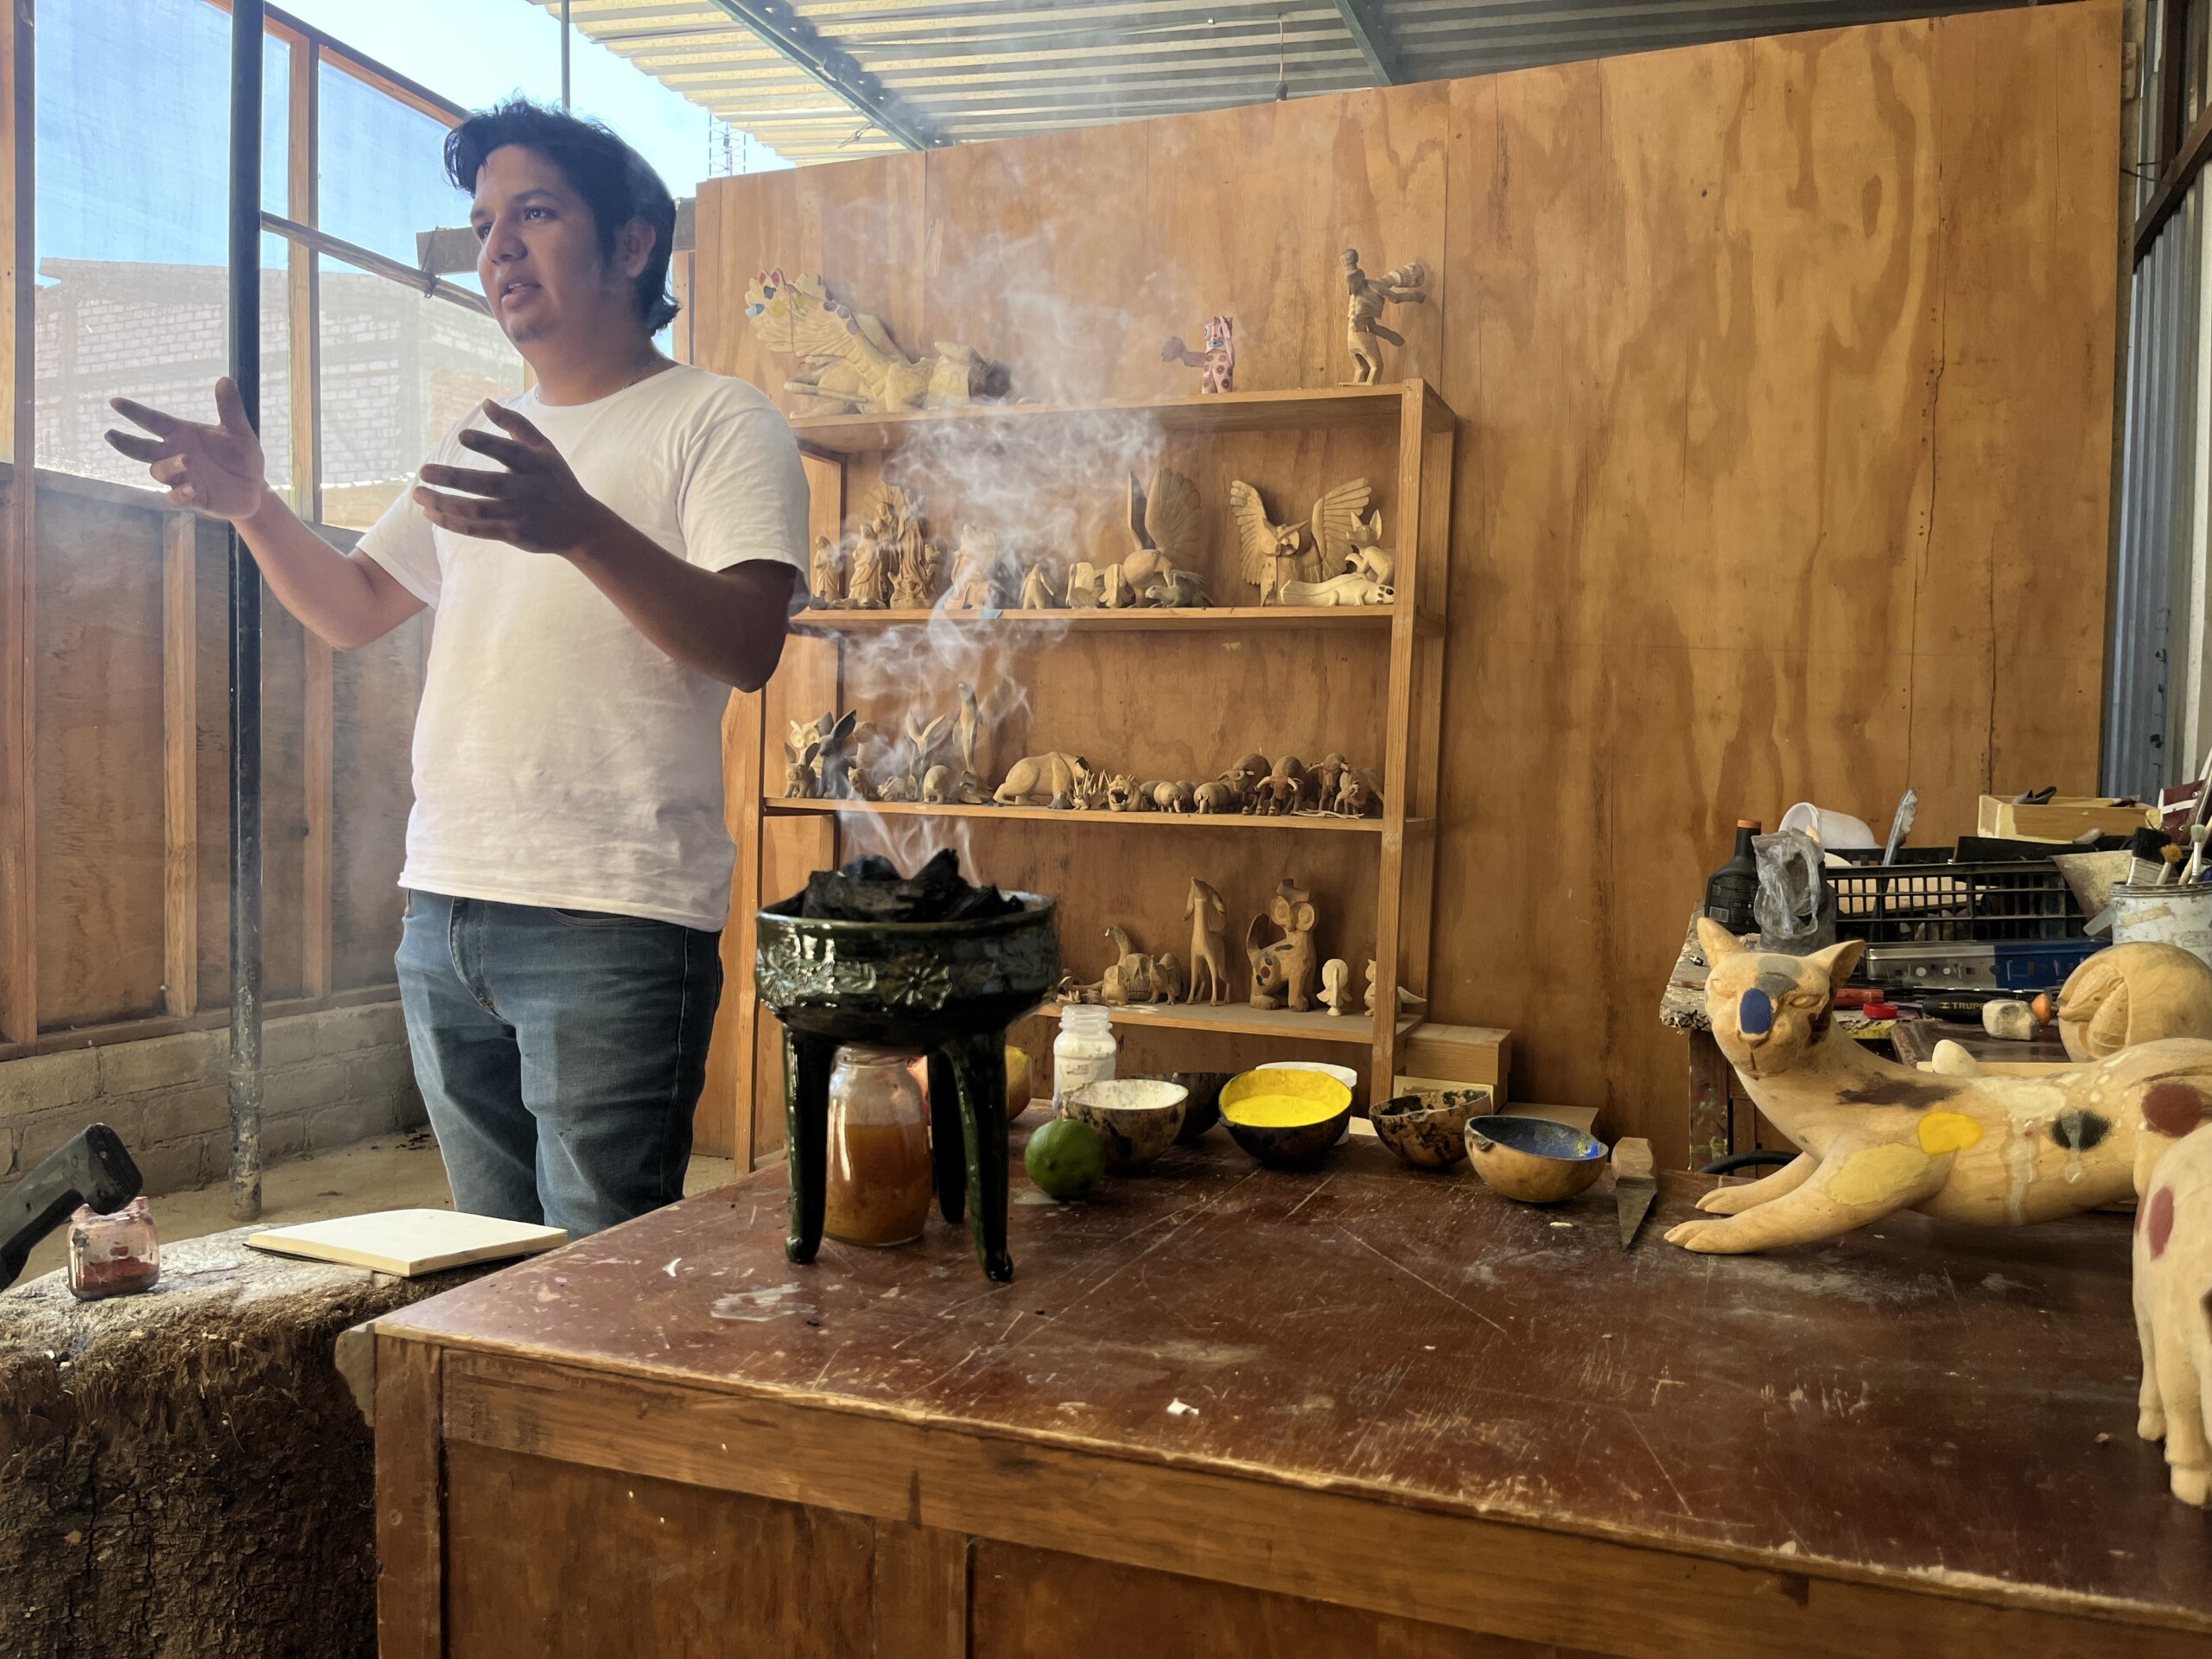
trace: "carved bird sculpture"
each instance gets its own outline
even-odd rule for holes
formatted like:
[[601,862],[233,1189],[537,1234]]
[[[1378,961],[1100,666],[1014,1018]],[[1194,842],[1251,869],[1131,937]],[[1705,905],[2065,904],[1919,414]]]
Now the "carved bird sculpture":
[[1155,580],[1194,563],[1202,534],[1198,488],[1187,476],[1164,467],[1154,471],[1148,490],[1132,474],[1128,478],[1128,526],[1134,546],[1121,565],[1122,586],[1109,588],[1116,601],[1143,595]]
[[1318,582],[1324,569],[1341,569],[1371,495],[1370,482],[1361,478],[1335,487],[1315,501],[1308,526],[1274,524],[1257,489],[1240,480],[1231,484],[1229,500],[1237,524],[1243,551],[1244,580],[1260,588],[1262,605],[1280,601],[1281,590],[1287,582]]

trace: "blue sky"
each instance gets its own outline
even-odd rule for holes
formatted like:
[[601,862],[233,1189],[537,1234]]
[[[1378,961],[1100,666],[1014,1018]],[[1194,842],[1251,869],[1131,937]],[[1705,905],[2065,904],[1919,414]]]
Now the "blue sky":
[[[225,263],[228,108],[228,15],[203,0],[130,0],[130,29],[117,29],[115,0],[40,0],[37,57],[37,237],[39,257],[218,265]],[[481,107],[518,92],[551,103],[559,94],[559,22],[528,0],[293,0],[286,9],[372,58],[467,107]],[[414,264],[414,232],[465,222],[465,204],[440,174],[441,125],[334,71],[325,71],[321,222],[332,233]],[[641,151],[679,196],[724,166],[709,156],[710,117],[616,56],[578,36],[572,52],[572,92],[576,111],[603,119]],[[281,45],[272,49],[265,88],[264,206],[284,211],[285,72]],[[782,163],[749,141],[730,158],[741,170]],[[265,262],[282,264],[282,246],[266,238]]]

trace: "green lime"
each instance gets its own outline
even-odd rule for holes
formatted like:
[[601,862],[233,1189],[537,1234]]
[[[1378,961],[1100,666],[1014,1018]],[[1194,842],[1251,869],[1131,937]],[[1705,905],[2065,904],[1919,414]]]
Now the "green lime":
[[1083,1197],[1099,1181],[1105,1171],[1104,1148],[1099,1135],[1088,1124],[1072,1118],[1056,1118],[1040,1126],[1029,1138],[1025,1153],[1025,1166],[1033,1182],[1049,1196],[1065,1202]]

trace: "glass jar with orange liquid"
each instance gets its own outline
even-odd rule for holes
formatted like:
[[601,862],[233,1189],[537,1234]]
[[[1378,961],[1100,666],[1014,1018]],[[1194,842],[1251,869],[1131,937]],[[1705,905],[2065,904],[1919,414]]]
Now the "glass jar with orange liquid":
[[860,1245],[888,1247],[920,1238],[933,1192],[927,1109],[917,1056],[899,1049],[850,1044],[839,1049],[830,1082],[823,1231],[833,1239]]

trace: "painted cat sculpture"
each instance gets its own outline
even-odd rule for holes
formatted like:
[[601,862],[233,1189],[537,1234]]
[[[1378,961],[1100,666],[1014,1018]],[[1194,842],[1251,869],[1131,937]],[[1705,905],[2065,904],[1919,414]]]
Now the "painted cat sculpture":
[[1756,952],[1709,919],[1697,925],[1709,969],[1705,1001],[1715,1040],[1761,1109],[1803,1154],[1763,1180],[1713,1190],[1699,1204],[1711,1217],[1679,1224],[1666,1237],[1700,1253],[1744,1253],[1830,1238],[1904,1209],[1980,1225],[2013,1225],[2053,1218],[2139,1194],[2157,1159],[2212,1109],[2212,1041],[2174,1038],[2128,1048],[2101,1062],[2037,1077],[1957,1077],[1923,1072],[1872,1055],[1832,1021],[1834,986],[1849,976],[1863,946],[1849,940],[1806,957]]

